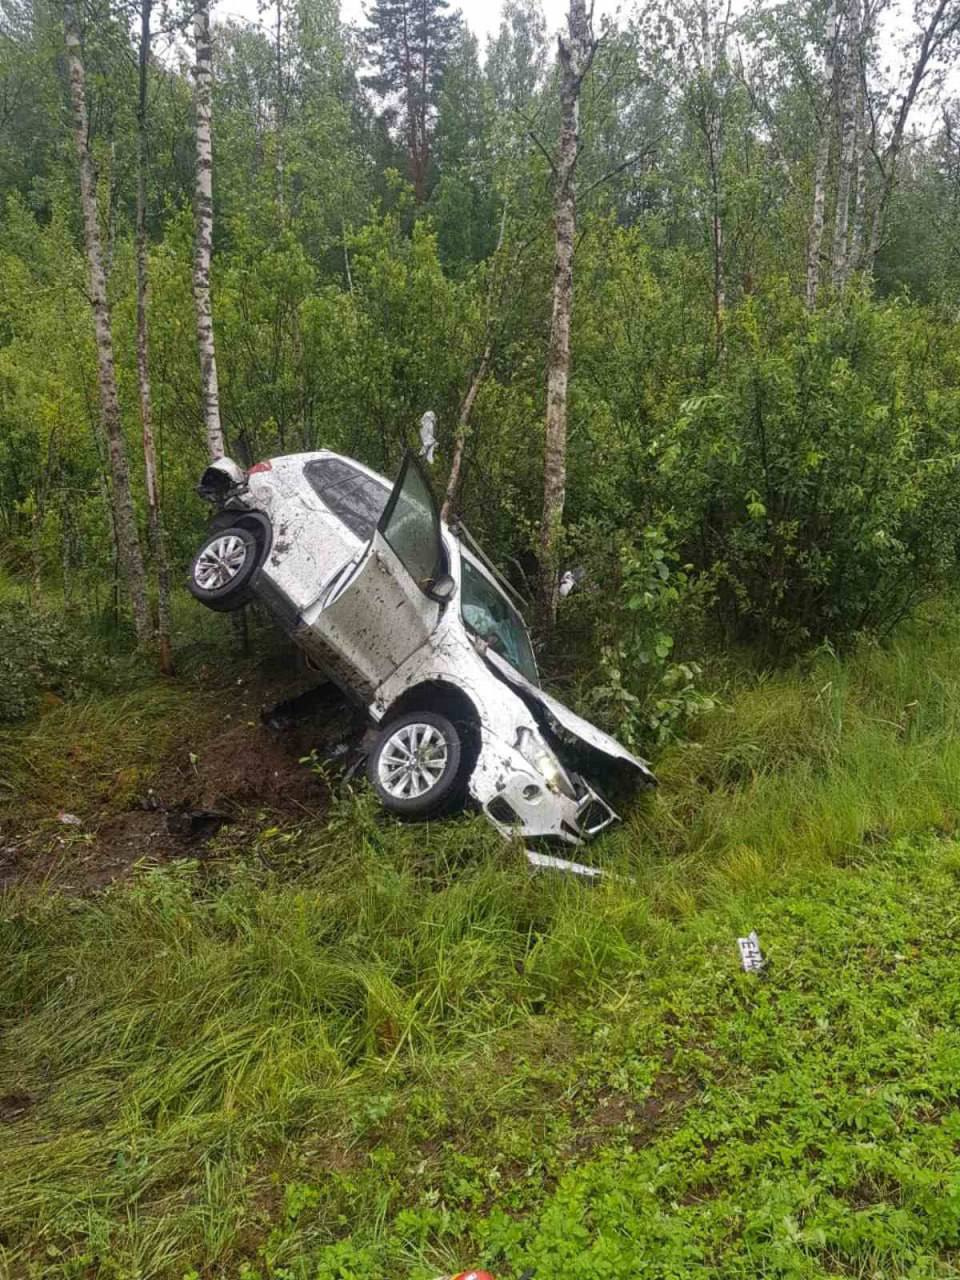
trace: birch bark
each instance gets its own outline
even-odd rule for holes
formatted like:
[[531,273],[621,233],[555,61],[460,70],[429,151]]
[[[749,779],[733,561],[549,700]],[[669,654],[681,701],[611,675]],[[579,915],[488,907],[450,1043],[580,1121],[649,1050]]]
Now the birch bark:
[[[726,303],[726,275],[724,257],[724,236],[722,174],[723,128],[722,108],[716,97],[714,34],[711,28],[708,0],[702,0],[699,7],[701,52],[700,83],[700,122],[706,145],[708,175],[710,190],[710,235],[713,266],[713,305],[716,354],[719,360],[723,356]],[[722,55],[726,34],[724,30],[717,53]]]
[[857,71],[860,30],[859,0],[849,0],[844,17],[845,33],[840,114],[842,124],[841,145],[838,170],[832,253],[831,284],[836,289],[842,289],[847,281],[849,266],[849,215],[854,166],[857,128]]
[[137,329],[137,367],[148,518],[148,530],[156,574],[157,596],[155,624],[155,639],[160,669],[165,674],[173,674],[170,608],[170,575],[160,501],[157,460],[153,428],[152,400],[149,367],[148,317],[147,152],[148,69],[150,52],[152,0],[141,0],[141,26],[138,59],[136,249]]
[[859,82],[857,96],[857,131],[855,181],[856,200],[851,235],[848,266],[848,274],[860,271],[863,264],[867,191],[867,156],[869,135],[862,61],[858,67]]
[[560,75],[560,124],[558,144],[554,162],[554,274],[551,324],[548,356],[543,508],[540,539],[540,592],[546,626],[555,623],[558,599],[558,551],[565,501],[570,342],[573,295],[573,261],[576,227],[575,174],[579,145],[579,102],[582,84],[592,62],[596,46],[584,0],[568,0],[567,33],[557,38]]
[[135,631],[140,645],[147,646],[152,639],[143,561],[134,507],[118,396],[109,304],[98,214],[93,166],[89,150],[85,76],[80,28],[75,5],[69,0],[64,7],[64,26],[73,135],[78,159],[80,192],[90,291],[90,302],[95,330],[101,422],[106,443],[111,485],[110,496],[118,556],[131,606]]
[[193,283],[204,419],[208,451],[211,461],[223,457],[225,450],[221,421],[210,285],[213,225],[212,172],[212,56],[210,30],[209,0],[198,0],[194,15],[195,59],[195,118],[196,140],[195,207],[195,245]]
[[812,311],[816,304],[820,275],[820,258],[824,227],[826,186],[829,166],[831,136],[836,100],[836,64],[837,17],[836,0],[832,0],[826,17],[824,64],[824,83],[828,90],[823,105],[815,163],[813,205],[807,240],[806,281],[805,297],[807,309]]

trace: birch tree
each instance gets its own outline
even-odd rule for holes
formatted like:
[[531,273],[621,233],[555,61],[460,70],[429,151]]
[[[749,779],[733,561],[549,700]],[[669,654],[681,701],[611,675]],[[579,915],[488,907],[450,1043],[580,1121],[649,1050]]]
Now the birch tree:
[[838,167],[832,252],[831,283],[836,290],[842,288],[848,278],[850,210],[856,155],[859,50],[862,26],[859,0],[848,0],[844,15],[843,66],[841,78],[840,106],[841,140]]
[[558,36],[560,123],[558,143],[552,163],[553,181],[554,263],[551,324],[548,356],[543,501],[540,541],[540,593],[546,625],[555,622],[558,599],[558,549],[565,503],[569,373],[571,360],[571,324],[573,300],[573,263],[576,229],[575,174],[579,149],[579,105],[582,86],[598,47],[592,31],[592,6],[589,15],[584,0],[569,0],[566,34]]
[[708,216],[710,249],[712,264],[712,299],[715,349],[718,357],[723,355],[727,290],[726,281],[723,172],[726,94],[728,74],[727,43],[730,18],[729,2],[723,17],[716,21],[711,13],[709,0],[699,0],[695,17],[699,38],[699,47],[696,53],[696,75],[692,91],[692,107],[694,119],[703,139],[708,190]]
[[855,174],[855,208],[851,233],[847,269],[847,274],[861,270],[864,254],[868,164],[871,135],[866,104],[866,69],[865,52],[866,28],[865,23],[861,35],[857,71],[858,80],[856,106],[857,132]]
[[813,310],[816,304],[820,278],[820,263],[825,217],[826,193],[833,126],[837,96],[837,55],[838,17],[836,0],[830,0],[825,22],[824,37],[824,71],[820,110],[818,114],[818,137],[814,173],[812,210],[807,238],[805,300],[808,310]]
[[881,187],[873,215],[865,268],[871,274],[881,245],[886,214],[896,183],[898,166],[905,140],[907,125],[916,101],[937,61],[943,67],[949,64],[949,52],[954,52],[960,30],[960,3],[956,0],[936,0],[919,35],[909,80],[901,96],[889,142],[883,152],[875,154],[881,173]]
[[194,87],[196,150],[195,197],[195,243],[193,284],[204,418],[207,446],[211,461],[223,457],[225,450],[221,419],[211,300],[211,264],[213,229],[212,166],[212,59],[209,0],[198,0],[194,15],[195,61],[195,83]]
[[148,303],[147,171],[148,159],[147,146],[148,76],[150,52],[152,0],[141,0],[141,22],[138,55],[136,242],[137,336],[137,367],[149,533],[156,575],[156,591],[155,639],[160,669],[166,674],[173,674],[170,610],[170,576],[160,498],[157,458],[153,428],[153,417],[149,362]]
[[101,428],[106,442],[111,487],[110,498],[118,558],[130,602],[137,640],[142,647],[150,644],[151,632],[143,559],[132,494],[117,386],[113,341],[97,201],[95,176],[89,145],[85,74],[80,27],[75,4],[70,0],[64,5],[64,26],[72,127],[78,163],[80,194],[89,282],[89,296],[95,331]]

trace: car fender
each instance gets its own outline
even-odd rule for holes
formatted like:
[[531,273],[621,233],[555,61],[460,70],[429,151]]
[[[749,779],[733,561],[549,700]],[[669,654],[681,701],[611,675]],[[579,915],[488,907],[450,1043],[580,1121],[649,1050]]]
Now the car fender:
[[450,684],[469,699],[476,711],[480,732],[480,749],[469,785],[470,793],[482,804],[497,794],[507,773],[526,772],[537,778],[530,766],[513,746],[521,726],[537,731],[536,719],[523,700],[489,670],[476,650],[458,617],[450,611],[428,643],[415,652],[378,688],[373,702],[368,709],[372,718],[379,722],[389,715],[391,707],[421,685]]
[[587,754],[628,766],[639,775],[639,779],[645,786],[654,787],[658,784],[647,762],[629,751],[614,738],[572,711],[561,702],[527,680],[493,650],[487,650],[485,660],[494,675],[515,689],[528,705],[532,704],[545,715],[549,728],[561,738],[566,737]]

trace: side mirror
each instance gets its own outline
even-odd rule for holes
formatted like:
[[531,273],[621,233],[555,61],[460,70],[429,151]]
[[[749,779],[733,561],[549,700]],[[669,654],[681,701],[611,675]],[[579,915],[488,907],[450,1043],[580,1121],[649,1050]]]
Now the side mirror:
[[442,604],[449,602],[456,590],[456,582],[450,574],[441,574],[426,592],[427,596],[431,599]]

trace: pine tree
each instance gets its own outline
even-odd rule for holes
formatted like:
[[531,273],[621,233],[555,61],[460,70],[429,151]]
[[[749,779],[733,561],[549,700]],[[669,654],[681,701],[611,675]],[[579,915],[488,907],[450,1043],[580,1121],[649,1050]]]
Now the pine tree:
[[450,13],[448,0],[377,0],[372,9],[365,35],[368,55],[377,72],[365,78],[364,83],[389,104],[393,101],[399,108],[410,175],[417,201],[421,204],[427,199],[431,148],[437,104],[448,57],[460,33],[462,24],[459,12]]

